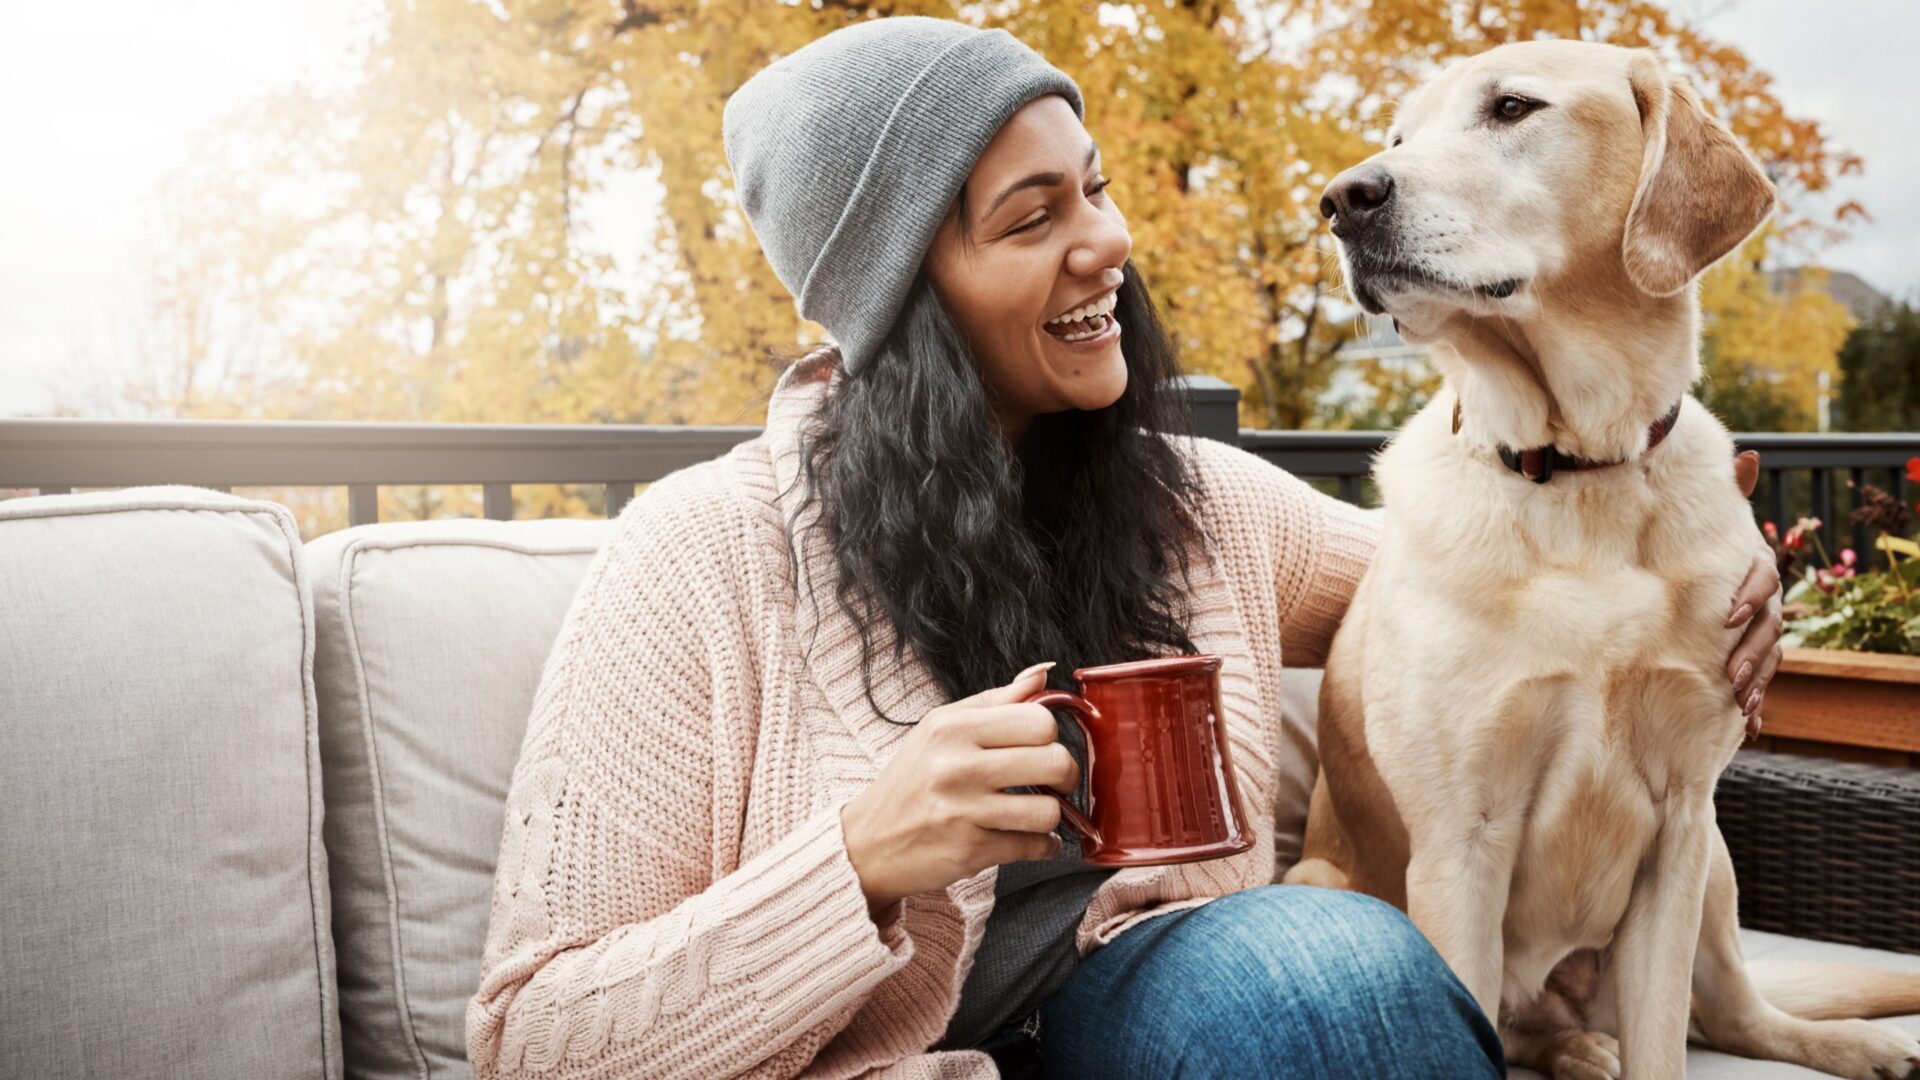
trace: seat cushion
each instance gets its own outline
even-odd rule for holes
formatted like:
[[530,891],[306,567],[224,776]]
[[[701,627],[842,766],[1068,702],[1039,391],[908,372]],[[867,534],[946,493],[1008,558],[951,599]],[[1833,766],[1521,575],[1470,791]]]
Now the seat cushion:
[[1280,688],[1281,722],[1279,732],[1281,751],[1276,756],[1276,789],[1274,835],[1276,870],[1282,874],[1300,859],[1311,795],[1318,773],[1317,740],[1318,699],[1324,672],[1319,668],[1284,668]]
[[312,669],[312,610],[297,528],[282,507],[196,488],[152,487],[25,499],[0,502],[0,859],[5,881],[0,941],[0,1077],[340,1078],[342,1070],[329,913]]
[[[1771,964],[1781,962],[1844,963],[1920,974],[1920,956],[1868,949],[1847,945],[1809,940],[1750,930],[1741,930],[1742,950],[1749,963]],[[1755,1061],[1694,1046],[1689,1048],[1686,1076],[1691,1080],[1823,1080],[1827,1074],[1789,1064]],[[1920,1014],[1881,1021],[1920,1037]],[[1534,1080],[1541,1075],[1532,1070],[1516,1068],[1509,1071],[1510,1077]]]
[[326,805],[325,842],[330,857],[347,1076],[361,1078],[472,1077],[465,1055],[464,1012],[479,980],[507,790],[541,671],[568,606],[598,548],[613,532],[609,521],[443,521],[362,526],[320,537],[306,549],[314,572],[318,638],[316,667]]

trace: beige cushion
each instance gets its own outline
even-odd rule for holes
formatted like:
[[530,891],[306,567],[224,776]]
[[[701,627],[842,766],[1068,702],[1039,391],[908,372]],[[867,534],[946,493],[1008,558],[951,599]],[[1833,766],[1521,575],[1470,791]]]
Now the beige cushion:
[[0,1077],[168,1077],[319,1080],[342,1076],[311,678],[311,609],[296,526],[282,507],[194,488],[162,487],[0,502],[0,869]]
[[464,1006],[478,986],[506,795],[541,670],[564,615],[596,550],[613,532],[609,521],[444,521],[363,526],[324,536],[308,545],[318,625],[317,676],[336,937],[340,964],[341,1019],[349,1078],[472,1077],[465,1055]]
[[1275,843],[1276,874],[1283,874],[1300,859],[1311,795],[1317,776],[1317,701],[1323,680],[1323,668],[1284,668],[1281,681],[1281,751],[1276,758],[1276,800]]

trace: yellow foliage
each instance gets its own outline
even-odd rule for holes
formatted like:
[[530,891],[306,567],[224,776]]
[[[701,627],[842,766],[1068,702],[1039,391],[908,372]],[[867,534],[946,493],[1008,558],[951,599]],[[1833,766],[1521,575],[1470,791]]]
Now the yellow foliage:
[[[392,0],[356,84],[334,97],[299,88],[269,99],[211,141],[175,190],[182,249],[196,261],[173,272],[215,289],[255,334],[254,364],[216,400],[174,400],[173,412],[277,417],[510,422],[756,423],[773,373],[765,356],[820,339],[767,267],[736,205],[720,142],[721,108],[732,90],[767,62],[840,26],[881,13],[950,16],[1008,28],[1079,80],[1142,266],[1189,366],[1240,386],[1246,424],[1295,428],[1320,421],[1314,403],[1352,326],[1328,314],[1332,250],[1316,207],[1326,181],[1376,148],[1389,102],[1449,59],[1506,40],[1549,35],[1658,46],[1689,69],[1778,178],[1809,191],[1858,163],[1828,148],[1817,125],[1791,118],[1747,59],[1639,0],[1379,0],[1363,3],[1172,0],[1099,4],[1048,0],[765,3],[758,0]],[[1716,339],[1782,369],[1795,386],[1838,348],[1814,299],[1770,309],[1733,279],[1710,287]],[[611,228],[645,200],[658,192],[658,220]],[[573,494],[542,497],[541,513],[583,505]],[[203,366],[207,349],[187,345],[180,362]]]
[[1742,374],[1764,378],[1772,397],[1787,408],[1787,430],[1815,429],[1822,373],[1828,377],[1828,393],[1837,395],[1840,378],[1838,352],[1856,322],[1846,308],[1821,288],[1828,276],[1820,269],[1804,269],[1789,286],[1775,293],[1762,269],[1769,245],[1778,233],[1772,227],[1761,231],[1703,275],[1699,286],[1707,377],[1729,378]]

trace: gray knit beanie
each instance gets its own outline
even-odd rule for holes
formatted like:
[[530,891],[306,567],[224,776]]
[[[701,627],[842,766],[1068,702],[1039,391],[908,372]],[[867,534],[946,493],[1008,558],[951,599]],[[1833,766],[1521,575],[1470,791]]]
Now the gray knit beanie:
[[837,30],[764,68],[730,96],[723,112],[724,145],[743,208],[777,276],[798,299],[802,316],[824,325],[838,344],[849,371],[866,363],[885,340],[941,223],[988,142],[1021,106],[1046,94],[1061,94],[1082,117],[1083,102],[1075,82],[1004,30],[985,31],[942,19],[907,16],[877,19]]

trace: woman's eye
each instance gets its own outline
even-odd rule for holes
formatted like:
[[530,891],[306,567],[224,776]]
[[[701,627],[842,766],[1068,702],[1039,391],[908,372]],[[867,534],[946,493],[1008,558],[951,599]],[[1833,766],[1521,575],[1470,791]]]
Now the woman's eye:
[[[1049,215],[1043,211],[1030,220],[1008,230],[1005,235],[1014,235],[1024,233],[1035,229],[1047,223],[1050,219]],[[1101,178],[1086,193],[1086,197],[1091,199],[1103,193],[1112,182],[1107,178]]]
[[1513,95],[1503,95],[1494,101],[1493,114],[1498,119],[1510,121],[1519,119],[1531,111],[1535,103]]

